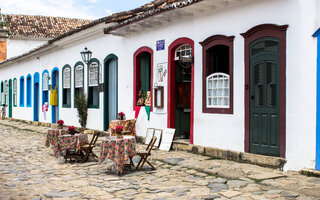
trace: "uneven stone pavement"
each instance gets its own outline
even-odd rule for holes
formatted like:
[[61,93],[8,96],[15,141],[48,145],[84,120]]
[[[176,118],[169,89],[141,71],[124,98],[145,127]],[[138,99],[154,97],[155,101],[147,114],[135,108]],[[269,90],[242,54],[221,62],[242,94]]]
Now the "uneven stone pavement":
[[[320,178],[305,176],[293,171],[285,172],[243,163],[239,163],[225,160],[218,160],[208,157],[180,151],[172,151],[168,152],[157,150],[153,150],[151,158],[158,170],[151,170],[147,165],[140,171],[126,169],[123,175],[118,176],[112,168],[111,160],[99,165],[95,162],[79,163],[65,163],[60,159],[56,159],[52,154],[52,147],[47,148],[44,146],[46,137],[47,127],[29,125],[19,122],[4,120],[0,120],[0,199],[9,199],[13,200],[28,199],[129,199],[155,199],[159,200],[174,199],[232,199],[236,200],[247,199],[320,199]],[[95,147],[95,152],[99,154],[99,147]],[[142,144],[137,148],[146,148]]]

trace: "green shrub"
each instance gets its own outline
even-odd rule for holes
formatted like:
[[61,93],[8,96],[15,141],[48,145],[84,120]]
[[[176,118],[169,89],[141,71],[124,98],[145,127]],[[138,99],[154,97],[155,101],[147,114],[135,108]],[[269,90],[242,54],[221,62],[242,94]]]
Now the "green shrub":
[[79,122],[81,126],[81,127],[85,128],[87,123],[88,110],[88,106],[87,99],[85,94],[81,95],[76,95],[75,98],[75,107],[77,108],[78,114]]

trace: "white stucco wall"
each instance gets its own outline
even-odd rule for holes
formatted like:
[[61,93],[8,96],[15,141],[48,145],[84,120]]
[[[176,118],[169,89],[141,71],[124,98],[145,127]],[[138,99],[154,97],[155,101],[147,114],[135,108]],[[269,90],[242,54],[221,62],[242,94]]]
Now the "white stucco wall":
[[[168,63],[168,47],[172,42],[181,37],[188,37],[194,41],[194,64],[195,70],[194,79],[194,144],[244,152],[244,77],[244,39],[240,34],[257,25],[269,23],[280,25],[289,25],[287,32],[286,73],[286,155],[287,163],[284,170],[307,168],[314,168],[315,150],[316,64],[316,40],[310,36],[319,26],[319,17],[315,8],[319,7],[317,0],[313,0],[306,3],[302,0],[262,0],[260,1],[245,1],[241,3],[215,9],[211,12],[206,12],[202,14],[197,14],[192,17],[183,18],[152,27],[124,37],[118,37],[101,33],[91,37],[87,37],[68,45],[61,49],[36,56],[22,62],[16,62],[11,64],[0,66],[0,80],[19,79],[22,74],[25,78],[29,72],[32,76],[37,71],[40,75],[40,85],[42,85],[42,72],[47,69],[50,73],[54,67],[59,67],[59,118],[63,119],[67,125],[78,125],[77,112],[74,106],[74,92],[73,88],[74,64],[81,60],[80,53],[86,45],[93,53],[93,58],[97,58],[102,63],[102,71],[104,65],[103,61],[105,57],[112,53],[118,56],[118,111],[126,114],[127,118],[134,118],[133,103],[133,53],[142,46],[147,46],[153,49],[154,53],[153,63],[154,81],[156,80],[156,68],[158,63]],[[214,114],[202,113],[202,46],[198,43],[215,34],[220,34],[228,36],[235,36],[234,43],[234,107],[233,114]],[[151,114],[149,122],[143,107],[141,111],[136,124],[137,135],[142,136],[146,135],[146,129],[150,127],[163,129],[167,127],[167,75],[163,82],[165,97],[164,108],[159,110],[155,109]],[[61,78],[62,68],[66,63],[72,67],[72,94],[71,108],[62,108],[62,82]],[[87,128],[103,129],[103,93],[100,93],[100,109],[89,109]],[[33,116],[32,108],[18,107],[13,107],[13,118],[32,120]],[[165,39],[165,50],[156,52],[156,41]],[[85,64],[85,92],[87,89],[87,69]],[[47,115],[47,122],[51,122],[51,106]],[[40,121],[44,121],[42,113],[40,111]],[[39,98],[42,103],[42,91]],[[77,36],[70,36],[71,39]]]
[[7,58],[9,58],[20,55],[43,44],[47,42],[47,41],[40,40],[20,39],[8,39],[7,42]]

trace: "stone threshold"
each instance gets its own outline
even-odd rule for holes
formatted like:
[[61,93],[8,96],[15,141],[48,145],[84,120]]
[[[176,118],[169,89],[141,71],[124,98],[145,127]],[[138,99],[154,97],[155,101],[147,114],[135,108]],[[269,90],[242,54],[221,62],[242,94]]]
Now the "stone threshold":
[[320,171],[313,169],[304,169],[300,170],[300,173],[304,175],[311,176],[320,177]]
[[[171,149],[173,150],[184,151],[211,157],[216,159],[220,159],[229,160],[245,163],[254,164],[260,166],[283,170],[283,167],[286,162],[286,159],[278,157],[275,157],[255,154],[243,152],[234,151],[221,149],[212,147],[208,147],[196,145],[191,144],[185,140],[179,140],[175,141],[174,139]],[[137,142],[144,143],[145,137],[137,136]]]

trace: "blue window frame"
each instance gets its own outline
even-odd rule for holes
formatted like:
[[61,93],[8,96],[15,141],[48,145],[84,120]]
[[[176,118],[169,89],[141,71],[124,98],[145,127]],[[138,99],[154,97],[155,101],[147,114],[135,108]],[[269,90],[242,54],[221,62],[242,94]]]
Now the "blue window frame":
[[22,75],[20,78],[20,102],[19,106],[22,107],[24,107],[24,78]]
[[42,74],[42,105],[46,102],[47,102],[49,106],[49,74],[48,70],[44,70]]
[[26,105],[27,107],[31,107],[31,88],[32,86],[31,83],[32,85],[31,80],[31,75],[29,74],[28,73],[27,78],[26,85],[27,83],[26,90],[27,88],[26,97]]

